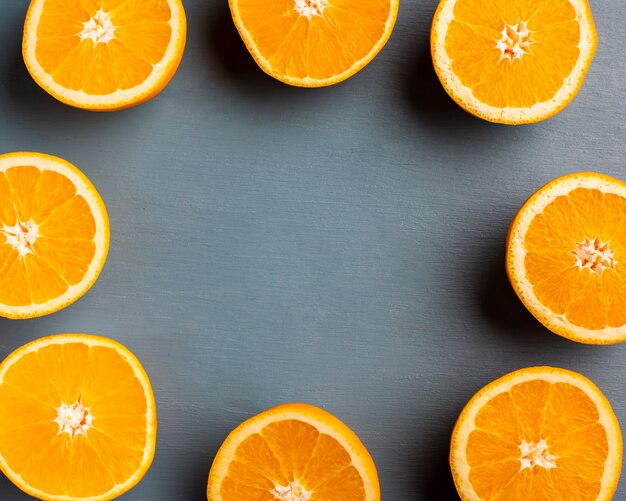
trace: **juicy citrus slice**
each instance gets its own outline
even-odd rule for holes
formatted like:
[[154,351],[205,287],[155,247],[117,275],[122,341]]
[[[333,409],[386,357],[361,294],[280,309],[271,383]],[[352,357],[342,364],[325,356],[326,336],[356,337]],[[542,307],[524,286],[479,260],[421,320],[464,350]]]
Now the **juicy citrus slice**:
[[38,153],[11,153],[0,156],[0,316],[15,318],[35,317],[51,313],[74,302],[86,292],[96,280],[105,262],[109,244],[109,223],[104,203],[90,181],[75,167],[60,158]]
[[450,463],[456,487],[463,501],[505,501],[554,500],[609,501],[615,491],[621,470],[622,438],[619,425],[608,401],[591,381],[577,373],[552,367],[535,367],[515,371],[485,386],[465,406],[454,429],[451,442]]
[[208,501],[238,501],[247,500],[270,501],[372,501],[381,499],[376,468],[366,448],[349,428],[335,417],[319,408],[305,404],[290,403],[278,406],[261,413],[244,422],[231,432],[217,453],[209,475],[208,486]]
[[462,0],[441,0],[434,18],[431,34],[431,48],[435,69],[446,91],[466,111],[490,121],[511,124],[531,123],[546,119],[563,109],[577,94],[593,58],[597,44],[597,33],[587,0]]
[[107,500],[117,497],[140,481],[150,466],[155,451],[156,423],[155,402],[148,377],[137,358],[123,346],[111,339],[81,334],[62,334],[39,339],[16,350],[0,364],[0,467],[12,482],[25,492],[40,499],[65,501],[86,500],[92,501]]
[[178,0],[32,0],[24,25],[23,57],[30,74],[43,89],[62,102],[77,107],[97,111],[112,111],[140,104],[155,96],[165,87],[175,73],[183,54],[186,34],[186,20],[182,3]]
[[393,29],[398,12],[399,0],[281,0],[269,2],[261,0],[229,0],[230,8],[236,26],[248,49],[260,67],[267,73],[277,79],[291,85],[307,87],[317,87],[331,85],[349,78],[369,63],[386,43]]
[[521,208],[512,222],[507,240],[506,268],[514,290],[531,313],[548,328],[557,334],[576,341],[593,344],[609,344],[626,340],[626,228],[623,223],[626,212],[626,184],[609,176],[593,173],[578,173],[557,178],[536,192]]

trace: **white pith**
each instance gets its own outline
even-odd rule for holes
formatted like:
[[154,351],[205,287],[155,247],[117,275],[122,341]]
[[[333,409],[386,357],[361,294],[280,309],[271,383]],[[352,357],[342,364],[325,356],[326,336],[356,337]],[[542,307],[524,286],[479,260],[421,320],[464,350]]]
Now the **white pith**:
[[506,23],[502,31],[502,37],[497,42],[495,47],[501,51],[501,55],[500,60],[505,59],[512,61],[519,59],[526,54],[530,52],[530,46],[532,42],[531,38],[531,34],[527,27],[526,21],[520,21],[512,26]]
[[280,501],[309,501],[314,491],[309,491],[299,484],[298,480],[294,480],[287,486],[276,484],[270,493],[274,496],[275,500]]
[[527,253],[524,241],[527,230],[536,214],[540,213],[559,196],[565,196],[577,188],[593,189],[605,194],[613,194],[626,198],[626,186],[607,177],[591,173],[579,173],[566,176],[548,186],[541,189],[527,202],[529,210],[522,210],[514,220],[510,230],[509,245],[507,252],[507,259],[514,288],[528,309],[545,324],[550,324],[549,328],[559,333],[566,331],[573,334],[576,340],[598,343],[611,343],[626,337],[626,325],[614,327],[605,327],[600,330],[588,329],[571,323],[565,315],[558,315],[541,303],[535,295],[533,287],[526,278],[525,260]]
[[476,428],[476,416],[489,401],[501,394],[511,391],[513,386],[535,380],[540,380],[552,384],[563,383],[570,384],[582,390],[599,410],[598,423],[607,431],[608,451],[604,469],[600,482],[600,491],[595,501],[611,501],[615,485],[612,481],[619,476],[621,470],[622,438],[620,427],[608,401],[591,381],[580,374],[568,370],[549,367],[533,367],[513,372],[496,380],[479,390],[470,400],[463,410],[453,431],[450,458],[454,480],[458,490],[463,493],[463,501],[485,501],[475,492],[470,478],[471,468],[468,461],[467,450],[468,437]]
[[84,23],[84,28],[80,34],[81,40],[91,39],[95,44],[102,43],[107,43],[114,38],[115,27],[112,22],[110,14],[100,9],[96,13],[90,20]]
[[295,0],[295,11],[301,16],[307,17],[309,20],[314,17],[317,16],[321,17],[325,8],[329,6],[329,2],[326,0]]
[[15,225],[13,226],[4,225],[0,231],[5,235],[6,243],[14,247],[18,252],[21,258],[33,252],[33,246],[39,235],[38,232],[38,225],[33,220],[25,222],[17,221]]
[[519,445],[520,453],[520,471],[527,469],[531,469],[537,466],[549,470],[557,467],[556,460],[558,457],[549,453],[547,444],[545,440],[542,439],[535,443],[524,440],[523,439]]
[[168,23],[171,29],[171,35],[170,42],[161,60],[153,66],[153,70],[149,77],[138,85],[128,89],[119,89],[110,94],[102,95],[89,94],[81,90],[70,89],[58,84],[50,74],[46,72],[39,62],[36,55],[37,39],[37,30],[45,2],[45,0],[33,0],[30,5],[24,29],[24,43],[23,50],[25,62],[31,74],[36,75],[40,85],[58,99],[71,105],[91,109],[110,109],[110,103],[118,103],[122,106],[139,101],[159,87],[160,82],[172,71],[172,67],[178,64],[177,54],[179,47],[184,46],[186,33],[186,21],[184,9],[176,2],[169,2],[171,9],[171,18]]
[[[72,165],[59,158],[36,153],[24,153],[0,155],[0,173],[4,173],[9,169],[18,165],[31,165],[43,171],[48,170],[61,174],[70,180],[76,189],[76,196],[82,196],[88,205],[94,218],[95,224],[94,242],[96,247],[94,256],[81,281],[73,285],[69,285],[66,291],[60,296],[42,304],[34,303],[22,306],[2,305],[2,315],[10,316],[18,318],[38,315],[40,311],[47,312],[55,311],[59,308],[71,302],[84,293],[97,278],[100,270],[104,265],[108,251],[109,229],[108,217],[101,198],[89,180]],[[30,240],[36,234],[34,226],[30,230]],[[11,243],[8,241],[3,244]]]
[[563,84],[553,97],[547,101],[536,103],[528,107],[495,107],[478,100],[473,94],[473,89],[465,86],[454,72],[452,68],[452,61],[448,56],[445,45],[448,29],[451,23],[455,19],[454,10],[457,0],[442,0],[437,11],[432,29],[431,49],[437,73],[447,91],[467,110],[487,120],[504,123],[526,123],[535,122],[551,115],[560,109],[573,98],[585,75],[587,69],[594,54],[597,41],[593,22],[587,0],[568,0],[574,9],[580,26],[579,57],[571,72],[564,80]]
[[79,400],[72,404],[67,404],[63,403],[56,409],[57,415],[55,421],[59,426],[59,434],[68,433],[72,439],[78,435],[87,435],[88,430],[92,427],[93,417],[89,408],[83,406],[82,402]]
[[[9,355],[2,363],[0,367],[0,386],[4,381],[5,375],[10,371],[12,366],[24,357],[50,345],[61,345],[77,343],[83,344],[91,348],[109,348],[114,350],[124,359],[128,362],[135,376],[146,391],[146,437],[153,437],[156,433],[157,420],[156,415],[156,407],[150,382],[147,375],[137,358],[125,347],[107,338],[86,334],[59,334],[38,339],[21,347]],[[106,501],[117,497],[132,487],[142,478],[149,467],[155,452],[155,445],[154,440],[148,438],[143,454],[141,464],[145,466],[132,474],[125,482],[117,484],[108,492],[80,498],[63,494],[55,495],[40,490],[29,485],[20,474],[12,470],[4,457],[0,454],[0,469],[15,483],[21,482],[20,486],[29,494],[39,499],[45,499],[51,501]]]
[[587,268],[596,273],[601,274],[606,268],[613,269],[617,263],[614,257],[614,251],[610,248],[608,243],[601,242],[599,238],[591,239],[587,237],[584,241],[576,243],[576,248],[573,252],[577,259],[577,265],[581,268]]

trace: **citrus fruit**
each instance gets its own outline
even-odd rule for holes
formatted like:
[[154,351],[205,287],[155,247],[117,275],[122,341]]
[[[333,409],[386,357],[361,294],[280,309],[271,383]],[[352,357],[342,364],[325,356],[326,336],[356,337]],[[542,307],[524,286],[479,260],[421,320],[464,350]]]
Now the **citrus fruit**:
[[486,120],[509,124],[531,123],[546,119],[563,109],[577,94],[593,58],[597,44],[597,35],[591,11],[587,0],[462,0],[441,0],[433,21],[431,33],[431,49],[435,69],[446,91],[465,110]]
[[593,173],[575,173],[555,179],[536,192],[521,208],[512,222],[507,239],[506,268],[513,288],[530,312],[550,330],[569,339],[590,344],[608,344],[626,340],[626,230],[623,222],[626,212],[626,184],[609,176]]
[[0,316],[12,318],[29,318],[51,313],[74,302],[92,286],[104,265],[109,246],[109,223],[104,203],[90,181],[74,166],[59,158],[39,153],[8,153],[0,156]]
[[551,500],[610,501],[616,488],[621,470],[622,440],[619,424],[608,401],[591,381],[577,373],[562,369],[547,367],[534,367],[515,371],[485,386],[465,406],[455,426],[451,441],[450,464],[456,486],[462,501],[547,501]]
[[25,21],[23,43],[23,57],[30,74],[41,87],[57,99],[72,106],[95,111],[113,111],[140,104],[155,96],[165,87],[175,73],[183,54],[186,34],[186,20],[181,0],[32,0]]
[[291,403],[274,407],[247,420],[230,433],[215,457],[208,479],[208,501],[240,501],[245,500],[274,501],[372,501],[381,499],[376,468],[368,452],[355,434],[344,424],[332,415],[321,409],[307,404]]
[[27,493],[40,499],[66,501],[87,500],[92,501],[107,500],[117,497],[138,483],[149,468],[155,451],[156,421],[155,402],[148,377],[137,358],[119,343],[106,338],[82,334],[61,334],[36,340],[12,352],[0,365],[0,467],[10,480]]
[[284,83],[305,87],[319,87],[338,83],[353,75],[369,63],[386,43],[394,27],[400,0],[282,0],[270,2],[259,0],[228,0],[234,22],[246,46],[262,70]]

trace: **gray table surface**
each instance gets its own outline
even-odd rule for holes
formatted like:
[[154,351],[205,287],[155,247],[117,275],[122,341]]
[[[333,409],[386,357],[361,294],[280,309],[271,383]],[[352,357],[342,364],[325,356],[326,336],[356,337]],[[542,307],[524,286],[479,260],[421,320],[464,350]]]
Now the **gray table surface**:
[[[447,464],[449,436],[457,415],[470,396],[487,382],[519,367],[546,364],[580,371],[596,382],[609,398],[621,422],[626,424],[626,346],[592,347],[570,342],[548,332],[522,307],[507,282],[503,265],[505,233],[513,214],[533,191],[554,177],[578,170],[596,170],[625,179],[626,7],[623,0],[592,0],[600,40],[597,55],[578,98],[564,112],[541,124],[517,127],[489,124],[462,112],[445,94],[434,75],[429,54],[429,29],[437,0],[403,0],[391,41],[367,68],[339,86],[314,90],[287,87],[259,71],[232,27],[226,0],[184,0],[189,22],[186,53],[175,79],[157,98],[136,108],[111,114],[96,114],[67,107],[47,95],[29,77],[21,59],[21,35],[27,0],[2,0],[0,7],[0,151],[42,151],[60,156],[80,167],[95,184],[108,206],[112,233],[109,258],[100,279],[83,299],[52,316],[24,321],[0,320],[0,358],[34,338],[59,332],[88,332],[116,338],[137,354],[150,375],[157,398],[159,423],[156,458],[143,481],[120,499],[154,501],[197,501],[205,499],[206,478],[215,452],[230,430],[247,417],[281,402],[304,401],[321,406],[345,421],[363,440],[377,464],[384,501],[457,499]],[[0,500],[15,501],[29,499],[3,477],[0,481]],[[622,482],[615,499],[626,498],[626,482]]]

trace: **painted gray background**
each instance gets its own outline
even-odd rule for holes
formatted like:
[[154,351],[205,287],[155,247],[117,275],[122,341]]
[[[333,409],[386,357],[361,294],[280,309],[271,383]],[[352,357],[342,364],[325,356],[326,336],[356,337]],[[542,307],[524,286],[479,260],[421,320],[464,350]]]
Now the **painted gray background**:
[[[271,406],[288,401],[304,401],[322,406],[349,424],[368,447],[378,467],[384,501],[457,499],[447,465],[449,436],[456,417],[471,395],[490,380],[517,368],[545,363],[577,370],[592,378],[611,400],[620,421],[626,424],[626,346],[588,347],[559,338],[540,326],[523,308],[508,285],[503,268],[504,242],[508,224],[520,204],[539,186],[562,173],[593,169],[625,179],[626,9],[623,0],[592,1],[600,39],[598,53],[579,97],[561,115],[541,124],[515,128],[490,124],[465,114],[445,95],[433,72],[428,49],[429,27],[437,0],[404,0],[390,43],[366,69],[341,85],[317,90],[291,88],[272,80],[256,67],[234,30],[225,0],[185,0],[189,23],[186,53],[175,79],[157,98],[136,108],[111,114],[95,114],[66,107],[38,88],[23,67],[20,45],[27,0],[2,0],[0,7],[0,151],[41,151],[62,156],[82,169],[100,190],[110,212],[112,236],[109,258],[99,281],[84,298],[65,310],[44,318],[18,322],[0,321],[0,357],[34,338],[58,332],[90,332],[115,338],[133,350],[147,368],[156,393],[159,415],[158,449],[151,471],[123,500],[203,501],[209,467],[220,443],[238,422]],[[4,478],[0,479],[0,499],[14,501],[28,499]],[[626,498],[626,483],[622,482],[616,500]]]

